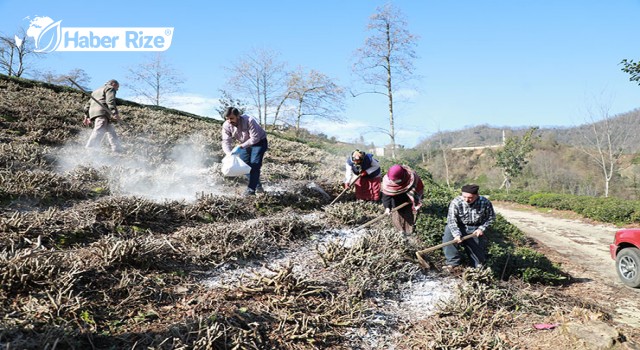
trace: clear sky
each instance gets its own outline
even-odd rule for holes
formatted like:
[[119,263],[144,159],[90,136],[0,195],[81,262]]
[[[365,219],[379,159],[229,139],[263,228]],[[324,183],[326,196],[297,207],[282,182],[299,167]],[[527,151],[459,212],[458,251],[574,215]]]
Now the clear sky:
[[[624,58],[640,60],[639,30],[640,0],[547,0],[525,1],[502,0],[478,1],[397,0],[392,3],[405,14],[409,32],[419,36],[415,66],[418,79],[402,91],[406,99],[396,105],[397,142],[410,148],[436,131],[454,130],[481,124],[497,126],[570,126],[587,122],[586,110],[595,105],[608,105],[612,114],[624,113],[640,107],[640,86],[628,80],[619,63]],[[174,107],[213,117],[220,89],[224,89],[228,74],[224,69],[255,48],[271,49],[280,53],[280,59],[291,68],[299,66],[320,71],[345,87],[355,87],[357,80],[351,71],[353,52],[364,44],[369,17],[387,1],[372,0],[272,1],[27,1],[0,0],[0,33],[9,36],[30,25],[26,17],[47,16],[67,27],[175,27],[172,45],[165,53],[167,59],[186,79],[181,95],[176,97]],[[141,52],[51,52],[34,62],[37,69],[63,74],[77,67],[91,75],[91,87],[97,87],[110,78],[125,81],[128,68],[148,59],[149,54]],[[346,124],[319,122],[311,128],[344,141],[353,141],[361,136],[377,145],[388,143],[388,136],[373,130],[388,127],[387,101],[380,94],[347,98]],[[118,97],[129,98],[133,93],[122,88]]]

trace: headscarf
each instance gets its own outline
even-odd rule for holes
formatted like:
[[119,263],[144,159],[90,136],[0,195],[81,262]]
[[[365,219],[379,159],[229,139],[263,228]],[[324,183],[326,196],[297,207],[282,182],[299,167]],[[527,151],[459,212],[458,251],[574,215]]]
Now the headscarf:
[[393,165],[382,179],[381,190],[384,194],[391,196],[400,195],[398,194],[406,193],[412,205],[412,209],[415,214],[421,206],[422,199],[420,195],[416,193],[416,182],[417,174],[409,166]]
[[363,161],[365,157],[365,153],[359,150],[356,150],[352,153],[351,158],[353,162],[356,162],[358,159],[361,163]]
[[395,165],[390,168],[386,175],[383,177],[381,189],[384,194],[391,196],[393,196],[407,192],[414,186],[415,178],[415,172],[407,166],[396,165]]

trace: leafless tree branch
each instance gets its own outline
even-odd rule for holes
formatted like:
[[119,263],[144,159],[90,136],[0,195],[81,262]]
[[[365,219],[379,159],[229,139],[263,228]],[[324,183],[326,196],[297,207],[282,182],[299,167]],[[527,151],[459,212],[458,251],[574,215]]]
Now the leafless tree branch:
[[184,84],[184,79],[180,73],[169,63],[163,53],[158,53],[149,57],[148,60],[135,67],[129,68],[129,72],[128,81],[123,84],[131,89],[140,97],[152,104],[158,106],[162,103],[166,103],[166,98],[170,95],[180,91],[181,89],[180,85]]
[[[394,92],[397,86],[411,79],[415,78],[413,62],[416,58],[415,48],[417,44],[417,37],[406,30],[407,24],[402,13],[391,4],[378,8],[376,13],[371,17],[367,29],[372,33],[365,41],[364,46],[356,50],[356,61],[352,67],[366,85],[383,88],[386,92],[375,92],[386,96],[388,100],[389,118],[389,129],[388,134],[391,140],[392,152],[392,158],[395,158],[396,143],[395,138]],[[352,96],[356,96],[352,91]]]

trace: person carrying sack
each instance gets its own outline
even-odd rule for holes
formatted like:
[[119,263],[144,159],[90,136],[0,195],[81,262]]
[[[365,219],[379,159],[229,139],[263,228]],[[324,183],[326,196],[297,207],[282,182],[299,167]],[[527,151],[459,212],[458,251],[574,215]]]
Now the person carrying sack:
[[[223,114],[225,121],[222,126],[222,149],[226,155],[236,154],[248,165],[250,166],[251,170],[247,176],[249,182],[247,188],[244,192],[245,196],[251,196],[264,191],[260,179],[261,171],[264,155],[268,148],[267,134],[255,119],[246,115],[240,115],[240,111],[234,107],[228,107]],[[234,145],[237,140],[240,145]]]

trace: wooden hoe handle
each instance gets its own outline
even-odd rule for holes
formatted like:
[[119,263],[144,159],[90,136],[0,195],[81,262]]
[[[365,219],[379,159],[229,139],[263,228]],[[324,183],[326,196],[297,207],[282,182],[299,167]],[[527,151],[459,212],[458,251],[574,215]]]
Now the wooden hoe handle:
[[346,188],[328,205],[331,205],[335,203],[346,191],[350,189],[353,184],[361,177],[360,173],[349,185],[350,186]]
[[[385,213],[363,224],[355,229],[356,231],[366,227],[376,222],[381,220],[387,216],[388,214]],[[406,202],[391,210],[390,213],[398,210],[410,204],[410,202]]]
[[[416,256],[421,256],[426,253],[432,252],[433,251],[456,243],[452,240],[447,242],[430,247],[416,252]],[[467,235],[462,237],[462,241],[466,240],[477,236],[473,233]]]

